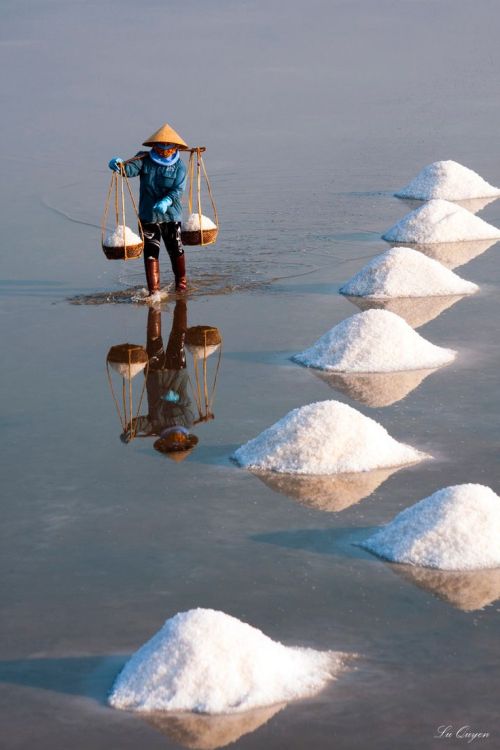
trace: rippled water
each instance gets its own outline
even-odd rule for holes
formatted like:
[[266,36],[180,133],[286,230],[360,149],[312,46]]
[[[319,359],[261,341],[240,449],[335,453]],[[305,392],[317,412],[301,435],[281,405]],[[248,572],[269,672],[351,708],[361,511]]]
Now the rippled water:
[[[438,726],[468,726],[491,735],[473,745],[498,746],[498,621],[500,590],[496,571],[462,574],[416,571],[378,561],[354,544],[401,510],[445,485],[472,481],[500,490],[498,394],[500,363],[498,326],[499,246],[447,248],[442,261],[482,287],[480,293],[464,300],[424,301],[400,312],[431,342],[460,351],[451,366],[402,378],[321,378],[288,359],[359,308],[337,293],[340,285],[386,246],[378,237],[413,206],[391,196],[423,166],[437,158],[455,158],[500,185],[494,153],[499,116],[496,90],[498,10],[494,2],[327,2],[299,3],[245,2],[245,10],[226,1],[207,7],[196,2],[164,7],[153,1],[99,4],[43,2],[6,4],[0,53],[5,71],[2,203],[4,272],[0,287],[0,312],[3,322],[3,489],[1,539],[2,599],[0,677],[3,746],[10,749],[217,747],[235,741],[238,748],[415,749],[465,746],[463,738],[436,738]],[[357,653],[354,667],[316,698],[239,717],[135,716],[106,708],[106,694],[125,659],[175,613],[197,606],[220,608],[286,643]],[[142,261],[107,262],[100,249],[100,218],[109,179],[106,163],[115,152],[127,156],[166,118],[191,141],[208,144],[206,159],[221,217],[221,236],[216,246],[186,250],[191,287],[184,313],[170,290],[153,320],[148,306],[132,302],[143,286]],[[336,397],[382,423],[394,437],[434,455],[434,460],[400,470],[303,482],[256,475],[238,469],[228,459],[232,451],[298,405]],[[191,427],[200,441],[181,462],[153,450],[156,433],[126,442],[119,409],[132,397],[132,416],[145,416],[155,393],[140,374],[114,404],[105,363],[110,347],[127,342],[148,348],[161,325],[162,348],[176,354],[174,316],[183,313],[189,326],[216,325],[222,336],[222,357],[207,360],[207,390],[198,388],[192,354],[186,353],[186,369],[164,368],[161,377],[183,378]],[[174,104],[158,93],[157,71],[166,67],[179,79]],[[483,207],[479,216],[500,226],[500,201]],[[165,25],[176,26],[165,64]],[[162,253],[163,284],[170,284],[166,253]],[[197,58],[185,53],[187,45],[195,42],[198,23]],[[129,39],[126,55],[117,39]]]

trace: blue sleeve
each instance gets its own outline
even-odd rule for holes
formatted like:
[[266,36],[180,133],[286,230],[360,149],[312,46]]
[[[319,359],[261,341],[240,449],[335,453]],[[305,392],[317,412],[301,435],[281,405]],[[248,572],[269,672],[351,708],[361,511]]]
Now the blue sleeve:
[[143,158],[135,158],[144,156],[148,152],[138,152],[135,157],[131,159],[124,162],[124,166],[125,174],[129,177],[134,177],[140,174],[142,168],[143,162]]

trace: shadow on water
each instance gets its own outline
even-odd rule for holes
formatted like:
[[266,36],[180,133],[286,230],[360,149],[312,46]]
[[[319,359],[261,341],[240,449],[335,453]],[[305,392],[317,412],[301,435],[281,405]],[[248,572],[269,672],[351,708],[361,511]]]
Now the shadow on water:
[[373,562],[381,562],[372,555],[356,545],[374,531],[374,527],[346,527],[331,529],[312,529],[279,531],[270,533],[251,535],[250,539],[255,542],[269,544],[287,549],[308,551],[317,554],[328,555],[346,558],[362,559]]
[[60,658],[40,658],[5,660],[0,662],[0,682],[8,684],[17,685],[71,695],[91,698],[101,705],[106,705],[107,696],[118,673],[123,667],[130,655],[121,655],[64,657]]
[[[131,655],[112,655],[108,656],[21,659],[0,661],[0,683],[15,685],[84,698],[90,698],[103,707],[108,706],[107,699],[114,681]],[[241,713],[222,715],[212,715],[183,712],[163,712],[135,713],[136,717],[184,747],[202,750],[214,750],[234,742],[242,736],[258,729],[287,705],[282,703]]]

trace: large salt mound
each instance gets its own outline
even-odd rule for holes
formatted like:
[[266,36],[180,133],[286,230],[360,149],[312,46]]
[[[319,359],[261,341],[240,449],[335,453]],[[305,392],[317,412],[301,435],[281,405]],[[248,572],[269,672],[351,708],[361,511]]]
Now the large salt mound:
[[456,242],[500,238],[500,230],[467,211],[459,206],[444,200],[432,200],[408,214],[392,227],[383,235],[383,239],[389,242],[400,243],[429,243]]
[[394,247],[375,257],[344,285],[338,290],[345,295],[385,299],[399,297],[418,297],[474,294],[479,288],[476,284],[464,280],[438,262],[413,249],[402,247]]
[[435,368],[450,363],[455,358],[456,352],[433,345],[417,333],[400,317],[386,310],[372,309],[355,315],[340,323],[324,335],[310,348],[292,357],[294,361],[306,366],[328,371],[353,372],[386,372]]
[[398,197],[425,200],[435,199],[454,200],[462,200],[476,198],[500,196],[500,189],[492,186],[472,170],[452,160],[436,161],[426,167],[405,187],[394,194]]
[[167,621],[159,632],[132,656],[116,680],[108,702],[116,708],[145,712],[156,711],[191,711],[212,714],[233,713],[305,697],[320,691],[342,668],[341,655],[333,652],[319,652],[311,649],[287,647],[270,639],[259,630],[219,611],[199,608],[178,614]]
[[232,457],[241,466],[251,469],[284,473],[318,475],[360,472],[381,468],[399,466],[416,462],[430,457],[425,454],[393,439],[380,424],[343,403],[331,400],[310,404],[293,410],[272,426],[236,450]]
[[390,561],[446,570],[473,570],[500,567],[500,498],[490,488],[476,484],[464,484],[444,488],[400,513],[387,525],[360,544],[375,554]]

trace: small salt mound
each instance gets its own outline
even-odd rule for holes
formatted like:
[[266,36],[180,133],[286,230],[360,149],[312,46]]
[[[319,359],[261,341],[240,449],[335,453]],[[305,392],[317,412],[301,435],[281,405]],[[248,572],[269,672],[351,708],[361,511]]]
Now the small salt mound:
[[[182,231],[200,231],[200,217],[198,213],[191,213],[185,222],[182,223]],[[201,227],[203,230],[216,229],[216,225],[208,216],[201,215]]]
[[389,242],[400,243],[429,243],[456,242],[500,238],[500,230],[467,211],[466,209],[444,200],[432,200],[408,214],[392,227],[383,235],[383,239]]
[[306,366],[328,371],[353,372],[386,372],[435,368],[450,363],[455,357],[455,351],[433,345],[413,330],[402,318],[387,310],[371,309],[355,315],[340,323],[324,335],[310,348],[294,356],[292,360]]
[[500,189],[492,186],[472,170],[452,160],[436,161],[427,166],[405,187],[396,193],[396,197],[424,200],[434,199],[455,200],[462,200],[476,198],[500,196]]
[[107,247],[122,247],[126,244],[128,248],[142,243],[142,239],[127,226],[120,225],[115,228],[114,231],[106,233],[103,244]]
[[167,621],[159,632],[132,656],[116,680],[108,702],[116,708],[139,711],[192,711],[212,714],[233,713],[310,696],[321,690],[342,668],[341,655],[333,652],[319,652],[311,649],[287,647],[270,639],[259,630],[219,611],[199,608],[178,614]]
[[251,469],[296,474],[314,474],[318,475],[359,472],[414,463],[430,456],[393,439],[380,424],[343,403],[331,400],[304,406],[293,410],[272,426],[236,450],[232,457],[241,466]]
[[500,498],[488,487],[476,484],[464,484],[444,488],[397,515],[394,520],[360,544],[375,554],[390,561],[446,570],[471,570],[500,567]]
[[438,262],[413,249],[402,247],[394,247],[375,257],[344,285],[338,290],[345,295],[383,299],[398,297],[418,297],[474,294],[480,287],[461,278]]

